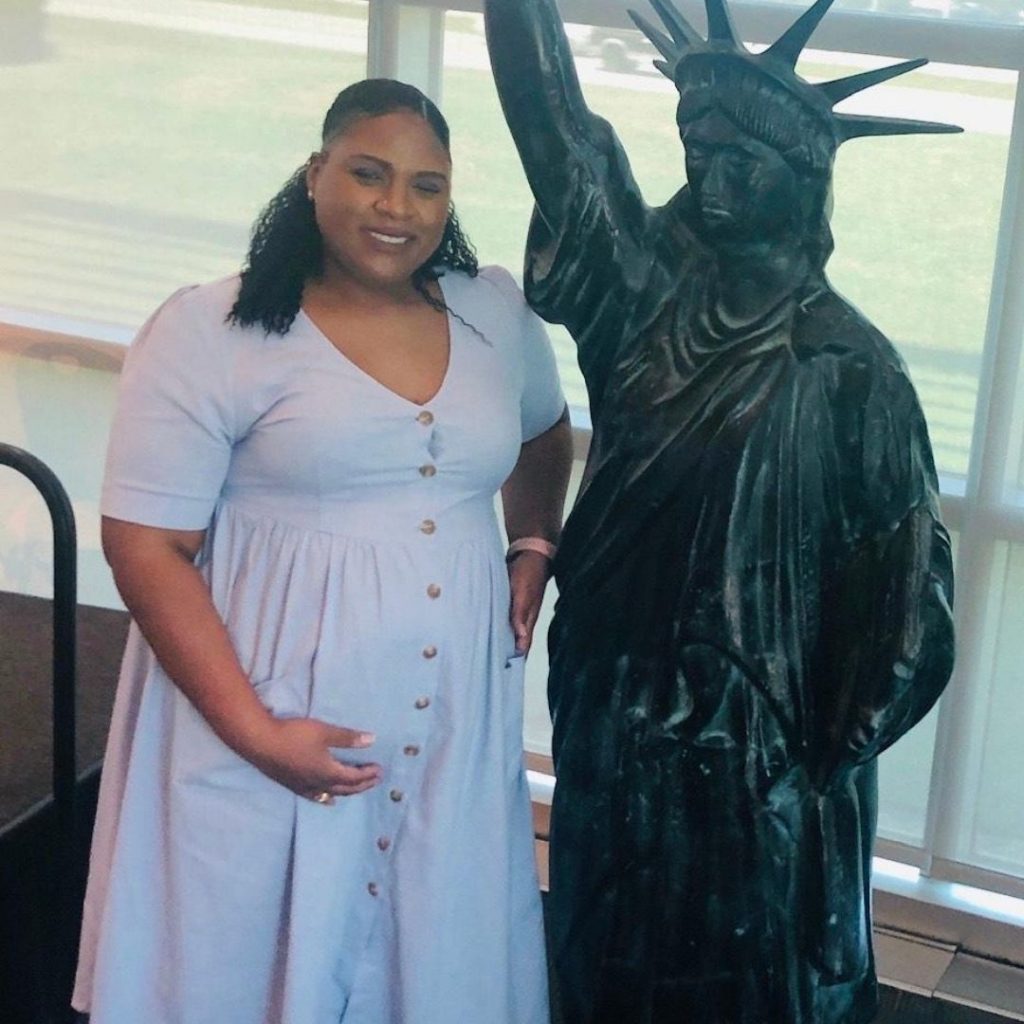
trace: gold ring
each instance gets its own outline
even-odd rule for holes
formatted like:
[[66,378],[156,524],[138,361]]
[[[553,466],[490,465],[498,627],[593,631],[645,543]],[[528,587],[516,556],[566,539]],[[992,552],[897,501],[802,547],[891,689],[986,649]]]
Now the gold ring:
[[321,791],[313,796],[312,800],[317,803],[323,805],[329,805],[332,801],[332,795],[327,791]]

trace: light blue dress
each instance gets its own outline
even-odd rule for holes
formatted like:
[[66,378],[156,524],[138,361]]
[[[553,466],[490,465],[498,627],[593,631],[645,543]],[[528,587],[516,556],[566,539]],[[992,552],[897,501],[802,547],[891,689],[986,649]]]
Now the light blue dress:
[[516,463],[522,443],[554,425],[564,402],[547,336],[506,271],[486,267],[477,279],[450,273],[441,282],[448,306],[451,349],[447,374],[436,397],[421,407],[388,390],[340,354],[303,313],[284,338],[224,324],[238,287],[237,277],[178,292],[145,325],[128,356],[110,448],[102,508],[104,515],[149,526],[209,530],[198,562],[252,684],[275,715],[313,717],[377,734],[369,757],[384,766],[383,784],[326,808],[293,795],[228,749],[165,675],[134,625],[126,651],[100,793],[74,1005],[100,1024],[542,1024],[548,1021],[544,941],[522,746],[522,659],[513,658],[508,582],[493,497]]

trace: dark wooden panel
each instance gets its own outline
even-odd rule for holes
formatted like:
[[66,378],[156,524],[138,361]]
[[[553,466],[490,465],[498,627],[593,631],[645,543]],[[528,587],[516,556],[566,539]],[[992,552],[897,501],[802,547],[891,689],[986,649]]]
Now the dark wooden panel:
[[[0,592],[0,828],[51,793],[51,605],[50,600]],[[82,606],[78,610],[77,704],[78,724],[78,768],[95,764],[102,756],[128,624],[127,612]]]
[[875,1024],[1007,1024],[1008,1018],[937,999],[929,999],[915,994],[883,988],[881,998],[881,1008]]

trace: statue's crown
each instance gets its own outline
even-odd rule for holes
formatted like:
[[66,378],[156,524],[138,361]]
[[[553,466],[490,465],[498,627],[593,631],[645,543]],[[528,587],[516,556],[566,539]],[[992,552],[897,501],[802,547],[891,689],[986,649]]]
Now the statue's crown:
[[961,131],[954,125],[908,119],[835,113],[832,108],[841,101],[859,92],[927,64],[927,59],[917,59],[817,84],[809,83],[795,72],[795,65],[811,35],[834,1],[816,0],[775,43],[760,53],[752,53],[739,41],[726,0],[705,0],[708,26],[707,40],[703,38],[670,0],[649,0],[668,31],[667,35],[635,11],[629,10],[630,17],[665,59],[654,61],[655,66],[678,86],[690,62],[711,60],[742,63],[756,73],[768,79],[830,122],[839,143],[855,137]]

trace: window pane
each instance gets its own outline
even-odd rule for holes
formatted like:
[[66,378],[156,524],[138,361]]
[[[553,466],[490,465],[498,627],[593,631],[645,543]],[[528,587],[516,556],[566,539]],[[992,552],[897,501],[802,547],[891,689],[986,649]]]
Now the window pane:
[[[937,19],[949,19],[960,25],[971,23],[1014,26],[1024,23],[1024,15],[1019,0],[836,0],[833,10],[860,11],[885,15],[910,16]],[[799,8],[810,6],[803,0],[747,0],[747,2],[782,3]]]
[[532,199],[502,113],[488,63],[481,16],[460,12],[447,12],[445,22],[443,92],[443,110],[452,130],[454,200],[465,228],[476,247],[482,263],[499,263],[520,277]]
[[[844,112],[880,114],[952,122],[965,127],[965,134],[856,140],[842,147],[836,163],[833,227],[837,249],[828,269],[834,285],[894,342],[906,360],[925,409],[939,472],[966,474],[973,425],[1017,77],[1013,73],[944,65],[922,69],[891,85],[877,87],[841,106]],[[830,78],[864,69],[850,56],[822,55],[819,62],[801,68],[807,76]]]
[[918,847],[924,844],[929,789],[938,715],[937,708],[881,756],[879,762],[879,792],[878,835],[883,838]]
[[989,681],[987,711],[980,718],[980,735],[971,738],[981,745],[982,755],[973,807],[973,820],[964,832],[957,859],[976,866],[1024,877],[1024,803],[1021,799],[1021,780],[1024,776],[1024,746],[1021,742],[1021,726],[1024,721],[1024,632],[1021,628],[1021,610],[1024,606],[1024,544],[996,544],[989,605],[991,612],[987,626],[988,656],[980,667]]
[[25,37],[22,62],[5,67],[0,86],[7,136],[20,142],[7,148],[0,177],[0,304],[135,325],[180,284],[214,278],[237,270],[245,253],[249,228],[259,210],[318,142],[319,119],[339,88],[365,75],[366,4],[350,0],[278,2],[276,10],[236,3],[138,5],[134,0],[80,0],[49,5],[38,29],[35,46]]
[[[31,342],[16,348],[0,347],[0,438],[42,459],[57,475],[67,491],[75,513],[78,537],[79,601],[85,604],[121,607],[100,549],[99,528],[99,500],[106,443],[113,414],[120,361],[113,355],[66,342]],[[0,467],[0,591],[48,596],[52,593],[52,537],[50,519],[44,502],[29,482],[11,469]]]

